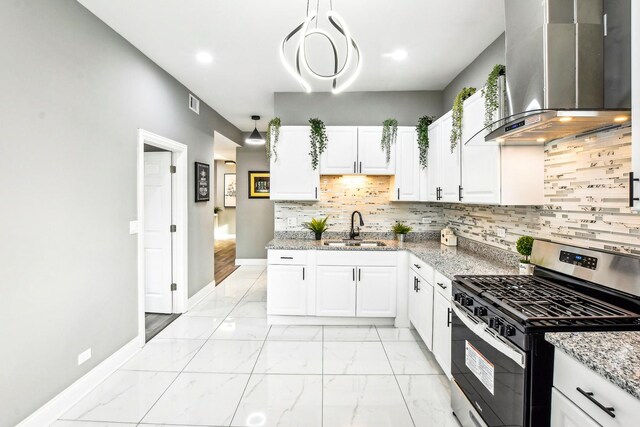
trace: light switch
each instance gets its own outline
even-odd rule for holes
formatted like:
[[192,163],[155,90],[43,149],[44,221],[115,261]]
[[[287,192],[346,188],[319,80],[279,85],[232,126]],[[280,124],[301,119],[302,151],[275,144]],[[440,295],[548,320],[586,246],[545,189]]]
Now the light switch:
[[423,217],[425,218],[422,218],[422,223],[425,224],[430,224],[432,223],[432,219],[427,217]]
[[137,220],[135,221],[130,221],[129,226],[129,233],[132,234],[138,234],[138,222]]

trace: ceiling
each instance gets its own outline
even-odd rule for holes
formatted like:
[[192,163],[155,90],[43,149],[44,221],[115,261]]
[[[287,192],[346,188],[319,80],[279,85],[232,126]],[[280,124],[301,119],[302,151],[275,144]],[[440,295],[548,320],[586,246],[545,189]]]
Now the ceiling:
[[[240,129],[247,132],[253,129],[252,114],[264,116],[259,127],[263,130],[274,109],[274,92],[303,92],[302,88],[286,71],[280,62],[279,49],[282,38],[304,20],[307,2],[299,0],[77,0]],[[483,50],[504,31],[504,0],[333,0],[333,7],[343,18],[362,52],[363,64],[361,74],[348,91],[441,90]],[[326,68],[331,58],[326,46],[310,38],[309,56],[313,67]],[[406,59],[398,61],[382,55],[402,48],[408,54]],[[312,80],[314,91],[330,91],[329,82]],[[200,52],[210,53],[214,60],[207,64],[197,62],[196,55]],[[330,0],[320,0],[320,15],[324,16]],[[325,29],[327,22],[325,17],[319,23]],[[317,0],[311,0],[313,8]]]

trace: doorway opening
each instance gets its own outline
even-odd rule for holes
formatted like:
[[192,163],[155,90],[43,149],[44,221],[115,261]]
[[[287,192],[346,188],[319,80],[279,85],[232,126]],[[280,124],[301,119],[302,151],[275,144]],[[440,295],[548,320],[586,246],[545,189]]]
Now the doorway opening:
[[188,285],[187,276],[187,146],[143,130],[139,130],[138,143],[138,281],[139,337],[141,346],[160,332],[181,314],[187,310]]
[[236,252],[236,149],[239,145],[217,132],[214,135],[214,204],[214,273],[216,285],[220,283],[237,268],[235,264]]

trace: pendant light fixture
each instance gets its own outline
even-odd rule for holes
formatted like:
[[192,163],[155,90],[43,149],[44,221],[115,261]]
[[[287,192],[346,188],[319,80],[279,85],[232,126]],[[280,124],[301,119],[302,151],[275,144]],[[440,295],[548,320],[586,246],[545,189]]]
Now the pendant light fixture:
[[244,139],[247,144],[257,145],[266,143],[264,138],[257,129],[257,121],[260,120],[260,116],[254,115],[252,115],[251,118],[254,122],[254,129],[253,131],[248,138]]
[[[304,76],[309,75],[314,78],[326,81],[332,81],[332,93],[337,94],[343,91],[350,86],[360,73],[362,60],[360,50],[356,42],[352,39],[351,34],[343,19],[333,10],[332,0],[329,0],[329,9],[326,13],[326,17],[329,23],[339,34],[338,36],[343,38],[346,46],[346,52],[343,64],[340,68],[337,47],[332,35],[327,31],[318,27],[319,21],[320,4],[321,0],[316,0],[316,10],[309,10],[309,0],[307,0],[307,12],[305,20],[286,36],[281,43],[280,57],[285,68],[304,89],[308,93],[312,92],[311,86]],[[333,60],[333,74],[321,74],[312,69],[307,58],[306,47],[307,38],[315,34],[322,36],[329,42],[331,49],[329,53]],[[286,49],[290,41],[297,44],[294,58],[288,59]],[[298,37],[297,41],[293,41],[293,37]]]

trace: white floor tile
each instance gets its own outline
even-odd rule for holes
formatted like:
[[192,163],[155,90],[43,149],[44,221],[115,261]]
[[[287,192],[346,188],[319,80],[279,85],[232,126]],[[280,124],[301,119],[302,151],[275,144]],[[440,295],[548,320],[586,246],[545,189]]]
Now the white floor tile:
[[381,341],[374,326],[324,326],[324,341]]
[[340,375],[336,376],[323,376],[323,418],[325,426],[355,426],[378,427],[409,427],[414,425],[399,388],[393,375]]
[[377,327],[378,333],[382,341],[412,341],[421,342],[421,339],[418,333],[415,329],[407,328],[383,327]]
[[288,374],[322,374],[322,342],[304,342],[266,341],[254,370],[255,373]]
[[223,319],[210,317],[181,316],[173,322],[153,339],[206,339],[210,337],[218,326],[221,324]]
[[230,316],[238,318],[238,317],[261,318],[266,318],[266,302],[262,302],[246,301],[244,300],[240,302],[230,314]]
[[266,338],[270,328],[265,318],[235,318],[229,317],[222,323],[210,338],[214,340],[223,339],[228,340],[232,339],[245,340],[257,340],[262,341]]
[[231,311],[235,307],[236,303],[227,301],[207,300],[199,303],[185,314],[187,316],[204,316],[222,318],[226,317]]
[[158,401],[144,418],[144,422],[162,424],[209,425],[216,426],[229,425],[250,375],[236,374],[182,373]]
[[444,375],[398,375],[397,379],[404,397],[414,421],[417,426],[429,426],[458,427],[457,419],[453,416],[450,402],[450,391],[448,378]]
[[320,427],[322,423],[322,376],[294,375],[253,375],[250,380],[231,426],[293,426]]
[[391,367],[380,342],[324,342],[323,369],[324,374],[393,374]]
[[84,421],[58,420],[48,427],[134,427],[138,424],[132,423],[114,423],[106,422]]
[[145,414],[162,394],[176,377],[178,373],[161,372],[117,371],[74,406],[61,418],[66,419],[72,419],[119,422],[139,422]]
[[432,354],[429,350],[415,342],[403,341],[392,342],[387,340],[383,345],[395,374],[442,374],[437,362]]
[[145,345],[145,347],[126,363],[121,369],[126,370],[167,371],[179,372],[185,367],[206,341],[204,340],[176,339],[154,339]]
[[322,326],[283,326],[275,325],[271,327],[267,340],[284,341],[322,341]]
[[243,298],[242,301],[246,301],[267,302],[267,291],[266,287],[262,288],[263,287],[255,288],[255,286],[249,290]]
[[187,366],[184,371],[191,372],[232,373],[251,373],[260,352],[263,342],[259,341],[221,340],[209,340]]

